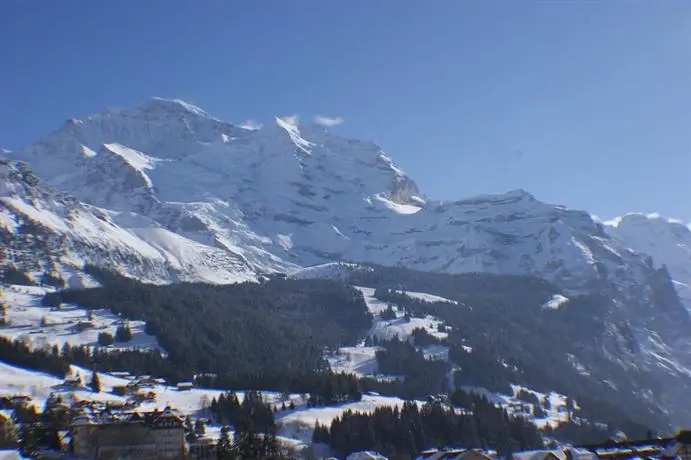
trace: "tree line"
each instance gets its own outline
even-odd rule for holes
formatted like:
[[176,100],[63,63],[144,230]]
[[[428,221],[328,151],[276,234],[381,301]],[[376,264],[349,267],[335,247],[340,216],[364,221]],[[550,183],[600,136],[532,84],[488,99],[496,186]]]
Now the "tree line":
[[465,394],[457,390],[449,397],[452,403],[464,402],[465,407],[444,404],[438,401],[425,403],[421,407],[418,403],[406,401],[401,408],[381,407],[370,413],[347,411],[333,421],[329,427],[317,424],[312,441],[328,443],[340,459],[355,451],[374,450],[393,458],[413,458],[423,450],[431,448],[453,447],[495,449],[504,454],[522,450],[539,448],[543,446],[542,438],[534,425],[520,418],[514,418],[481,396]]
[[262,283],[248,283],[224,286],[184,283],[162,286],[148,285],[89,267],[89,271],[103,283],[102,287],[83,290],[66,290],[51,294],[49,304],[73,303],[87,309],[108,308],[128,319],[145,320],[147,333],[155,336],[166,352],[172,368],[188,374],[215,374],[215,383],[220,386],[281,390],[280,386],[291,386],[306,375],[323,372],[329,369],[323,350],[355,344],[371,324],[371,316],[359,291],[339,283],[323,280],[273,280]]

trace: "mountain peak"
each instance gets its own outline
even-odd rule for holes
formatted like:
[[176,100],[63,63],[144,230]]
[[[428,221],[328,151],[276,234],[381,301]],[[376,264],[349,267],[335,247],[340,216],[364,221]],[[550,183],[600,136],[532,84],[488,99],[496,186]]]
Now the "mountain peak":
[[214,118],[205,111],[194,105],[179,99],[170,99],[159,97],[153,97],[134,109],[134,112],[141,115],[158,116],[167,114],[188,115],[192,115],[197,117],[210,118]]
[[511,190],[502,195],[508,198],[515,198],[527,200],[532,201],[536,201],[536,198],[532,194],[527,191],[521,188],[517,189]]
[[603,223],[610,227],[619,227],[623,225],[669,226],[674,227],[680,226],[691,230],[691,224],[686,224],[681,220],[664,216],[656,212],[652,213],[628,213],[610,220]]

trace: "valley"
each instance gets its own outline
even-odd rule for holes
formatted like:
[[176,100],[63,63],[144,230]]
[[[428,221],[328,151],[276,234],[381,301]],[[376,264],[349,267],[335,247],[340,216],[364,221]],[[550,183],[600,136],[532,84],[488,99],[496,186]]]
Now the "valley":
[[[3,309],[0,330],[0,397],[29,397],[39,413],[69,402],[100,420],[108,404],[144,412],[165,413],[168,406],[206,426],[203,433],[184,427],[189,444],[205,450],[203,439],[220,449],[228,436],[248,441],[246,448],[274,449],[279,445],[301,458],[379,448],[394,456],[462,444],[501,452],[592,442],[622,433],[643,438],[650,432],[666,433],[691,424],[690,410],[680,403],[691,383],[690,229],[681,223],[654,215],[629,215],[605,223],[582,211],[542,202],[523,189],[444,202],[428,197],[376,143],[337,136],[322,126],[280,117],[258,129],[229,124],[183,101],[153,98],[132,109],[111,108],[81,119],[74,118],[22,150],[0,153],[0,261]],[[390,441],[381,420],[399,427],[418,422],[423,438]],[[148,377],[155,380],[141,396],[118,388]],[[26,422],[40,439],[46,422]],[[368,442],[355,442],[355,433],[372,433]],[[101,378],[99,391],[89,386],[94,374]],[[443,434],[434,424],[458,427]],[[31,409],[7,403],[22,414]]]

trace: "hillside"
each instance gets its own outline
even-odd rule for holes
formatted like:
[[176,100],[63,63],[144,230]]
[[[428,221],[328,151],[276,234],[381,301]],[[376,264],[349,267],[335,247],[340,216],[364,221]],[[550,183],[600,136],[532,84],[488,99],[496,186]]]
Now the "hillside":
[[[633,402],[616,399],[633,392],[657,423],[665,419],[679,425],[691,420],[690,412],[676,403],[685,396],[691,377],[691,319],[676,290],[684,285],[683,261],[673,266],[645,245],[635,245],[619,225],[616,230],[593,220],[589,213],[539,201],[524,190],[444,202],[427,197],[376,143],[340,137],[317,125],[298,125],[295,120],[278,118],[256,130],[224,122],[183,101],[154,98],[133,109],[109,108],[96,115],[71,119],[35,143],[0,158],[0,265],[35,280],[49,274],[68,284],[85,275],[84,266],[105,267],[127,277],[159,285],[175,283],[169,292],[161,287],[165,302],[144,306],[141,286],[132,284],[121,290],[103,286],[64,300],[85,303],[85,293],[99,293],[90,308],[110,307],[154,327],[163,324],[170,338],[186,314],[201,332],[186,343],[212,352],[204,359],[172,347],[161,334],[153,334],[168,353],[189,357],[195,369],[211,369],[223,362],[216,345],[230,346],[239,357],[246,346],[227,339],[227,331],[210,326],[224,306],[215,299],[217,288],[190,283],[232,284],[263,299],[262,308],[283,310],[298,347],[305,345],[308,367],[323,361],[322,352],[299,341],[306,336],[320,336],[319,347],[355,346],[354,337],[369,327],[356,321],[357,334],[338,318],[338,309],[326,309],[319,318],[330,327],[304,331],[304,320],[314,313],[301,310],[302,302],[279,304],[265,299],[255,283],[269,274],[288,274],[294,278],[336,277],[345,284],[373,289],[405,303],[423,329],[438,326],[440,320],[453,329],[446,337],[458,347],[493,345],[486,358],[508,363],[500,384],[528,382],[545,390],[572,387],[575,381],[631,411]],[[242,302],[242,316],[225,324],[232,329],[262,324],[261,317]],[[251,355],[259,361],[290,363],[289,348]],[[397,290],[453,300],[452,304],[419,302],[420,296],[397,297]],[[346,305],[353,290],[341,285],[333,292]],[[390,324],[374,322],[376,333],[389,338]],[[292,297],[293,282],[272,280],[269,286],[286,286]],[[458,314],[471,299],[476,305],[468,313]],[[210,297],[185,297],[195,289]],[[448,358],[469,359],[459,352]],[[362,302],[362,315],[370,314]]]

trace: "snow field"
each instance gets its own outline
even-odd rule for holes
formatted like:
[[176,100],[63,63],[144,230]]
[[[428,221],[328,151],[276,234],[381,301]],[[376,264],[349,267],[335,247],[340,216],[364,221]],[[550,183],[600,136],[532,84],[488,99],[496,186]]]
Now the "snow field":
[[[106,309],[92,311],[93,319],[88,321],[88,311],[66,303],[58,310],[41,306],[41,299],[51,288],[9,285],[5,287],[0,295],[0,303],[4,303],[7,307],[6,319],[10,325],[0,328],[0,336],[21,341],[32,347],[39,348],[48,348],[54,345],[60,347],[64,344],[93,346],[97,345],[98,334],[105,332],[115,336],[116,329],[123,319]],[[154,337],[145,333],[145,321],[128,321],[132,335],[132,340],[113,344],[107,349],[142,349],[147,350],[156,349],[162,351]]]

